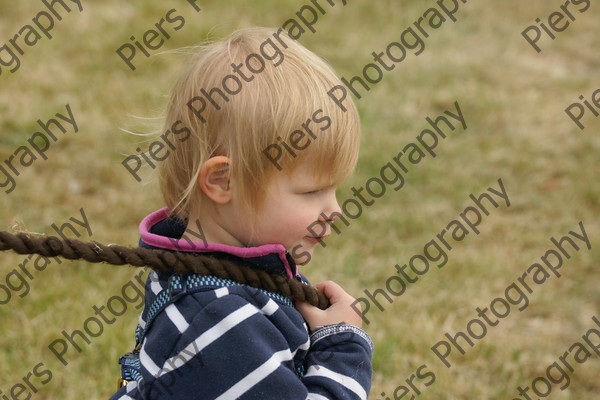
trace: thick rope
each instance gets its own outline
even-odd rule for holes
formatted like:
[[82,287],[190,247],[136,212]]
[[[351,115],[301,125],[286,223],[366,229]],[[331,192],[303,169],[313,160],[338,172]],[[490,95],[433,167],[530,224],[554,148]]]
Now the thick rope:
[[283,275],[275,275],[227,260],[213,258],[208,256],[162,250],[139,248],[133,248],[117,245],[108,246],[95,242],[86,243],[72,239],[61,240],[55,237],[34,237],[24,233],[20,233],[15,235],[5,231],[0,231],[0,251],[12,250],[20,254],[39,254],[46,257],[53,257],[60,256],[69,260],[82,259],[95,263],[104,262],[115,265],[123,265],[128,264],[138,267],[148,266],[156,271],[172,271],[179,274],[194,274],[215,276],[219,278],[231,280],[254,287],[278,293],[287,297],[292,296],[297,300],[306,302],[321,309],[325,309],[330,305],[326,296],[315,288]]

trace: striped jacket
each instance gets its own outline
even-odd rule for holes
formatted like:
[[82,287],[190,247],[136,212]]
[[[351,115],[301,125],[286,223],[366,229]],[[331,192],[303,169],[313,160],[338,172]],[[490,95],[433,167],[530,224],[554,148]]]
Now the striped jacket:
[[[309,333],[305,322],[291,300],[278,294],[210,276],[182,275],[151,272],[146,283],[145,307],[139,319],[136,337],[141,338],[139,347],[139,375],[112,396],[110,400],[153,399],[278,399],[302,400],[345,399],[366,399],[370,388],[372,371],[371,360],[373,344],[366,332],[354,326],[343,324],[326,326]],[[180,239],[186,227],[181,221],[169,217],[164,208],[146,217],[140,225],[141,246],[179,251],[199,252],[232,260],[241,259],[257,268],[303,279],[285,248],[279,244],[244,248]],[[163,309],[156,312],[164,298]]]

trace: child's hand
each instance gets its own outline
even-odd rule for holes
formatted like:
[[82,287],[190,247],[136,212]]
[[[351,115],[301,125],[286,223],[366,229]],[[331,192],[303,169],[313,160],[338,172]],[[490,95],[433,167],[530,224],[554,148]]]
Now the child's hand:
[[343,288],[333,281],[325,281],[314,286],[320,291],[329,299],[331,305],[326,310],[322,310],[305,302],[296,301],[295,306],[307,322],[312,332],[321,326],[343,323],[353,325],[358,327],[362,327],[362,317],[350,306],[355,302],[354,298],[343,290]]

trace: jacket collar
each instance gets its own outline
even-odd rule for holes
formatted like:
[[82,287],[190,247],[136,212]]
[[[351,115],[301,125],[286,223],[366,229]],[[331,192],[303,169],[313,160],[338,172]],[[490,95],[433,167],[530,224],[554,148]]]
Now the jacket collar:
[[187,221],[182,220],[170,214],[168,208],[163,208],[149,215],[141,221],[139,229],[141,235],[139,247],[164,249],[166,250],[199,253],[233,260],[240,259],[256,268],[261,269],[269,273],[286,275],[291,278],[297,277],[298,273],[295,263],[283,245],[279,244],[270,244],[254,247],[239,247],[193,240],[193,238],[181,238],[187,226]]

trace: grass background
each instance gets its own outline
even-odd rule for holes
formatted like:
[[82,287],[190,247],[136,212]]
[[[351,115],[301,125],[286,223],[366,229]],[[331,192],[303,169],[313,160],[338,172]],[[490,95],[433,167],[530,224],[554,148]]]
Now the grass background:
[[[456,132],[438,146],[438,156],[411,168],[402,191],[389,191],[338,236],[332,238],[303,271],[311,280],[334,279],[355,296],[382,287],[397,263],[404,264],[469,203],[468,194],[482,192],[502,178],[512,204],[493,211],[482,223],[480,236],[469,235],[451,251],[445,268],[432,270],[381,312],[372,307],[368,329],[376,344],[372,399],[394,398],[393,393],[423,363],[436,375],[435,383],[426,389],[417,379],[421,399],[496,399],[517,397],[516,386],[527,386],[587,331],[599,309],[599,183],[600,120],[587,109],[582,132],[562,111],[582,94],[587,98],[599,87],[598,21],[600,10],[595,3],[584,13],[573,11],[576,20],[553,40],[540,40],[543,51],[537,54],[519,34],[525,27],[559,9],[561,1],[500,2],[462,4],[455,23],[447,22],[426,39],[426,50],[417,57],[411,55],[358,102],[364,129],[358,172],[338,191],[340,200],[351,197],[350,187],[361,185],[426,127],[425,116],[436,116],[459,101],[469,129]],[[25,47],[20,70],[12,75],[3,69],[0,78],[0,160],[5,160],[36,131],[38,118],[45,121],[70,104],[80,132],[65,134],[48,152],[48,161],[38,161],[21,172],[14,193],[0,193],[2,229],[52,233],[51,223],[61,224],[84,208],[97,242],[136,245],[138,221],[162,205],[156,183],[137,184],[119,162],[149,139],[124,133],[122,129],[144,131],[147,123],[133,116],[156,117],[186,56],[175,53],[136,58],[137,71],[131,71],[114,52],[133,35],[139,38],[173,7],[185,18],[185,26],[160,48],[164,51],[222,37],[245,25],[279,26],[305,3],[294,1],[201,1],[202,12],[196,13],[185,1],[83,2],[84,12],[72,12],[56,23],[51,41],[44,37],[33,47]],[[32,377],[38,391],[31,399],[105,399],[113,393],[118,372],[117,358],[131,348],[138,311],[132,308],[79,353],[71,349],[66,368],[46,348],[64,330],[82,329],[82,323],[137,273],[134,269],[65,261],[34,272],[29,295],[0,306],[0,388],[5,394],[40,362],[54,374],[46,385]],[[352,77],[372,60],[371,51],[380,51],[435,3],[433,1],[356,1],[329,9],[318,21],[316,34],[306,33],[299,41],[332,63],[341,76]],[[564,264],[561,279],[553,278],[536,288],[525,311],[513,312],[462,357],[454,352],[452,369],[446,369],[428,349],[448,331],[463,330],[478,306],[485,307],[551,246],[549,238],[575,230],[582,219],[593,249],[580,251]],[[575,363],[569,387],[564,391],[553,385],[550,399],[595,399],[600,389],[598,356],[579,364]],[[0,4],[0,43],[6,43],[44,7],[41,0]],[[0,284],[25,257],[6,252],[0,256]]]

